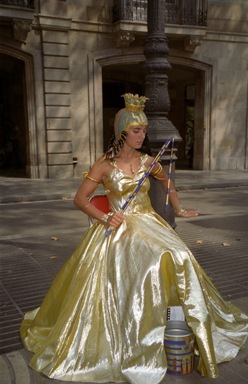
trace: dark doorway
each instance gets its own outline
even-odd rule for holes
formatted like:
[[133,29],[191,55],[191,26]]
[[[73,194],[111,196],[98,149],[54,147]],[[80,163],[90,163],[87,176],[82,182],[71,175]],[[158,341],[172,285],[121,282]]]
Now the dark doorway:
[[24,62],[6,55],[0,55],[0,175],[8,177],[26,177],[27,150],[26,125],[26,113],[25,111],[26,101],[25,69]]
[[[169,120],[174,124],[183,140],[179,143],[176,163],[177,169],[194,169],[194,161],[196,154],[194,150],[196,137],[196,131],[203,125],[196,120],[197,115],[204,115],[199,109],[199,98],[196,97],[196,86],[199,82],[200,71],[180,65],[175,64],[170,71],[168,75],[169,81],[170,109],[168,116]],[[124,107],[123,99],[121,95],[126,92],[144,94],[145,86],[145,75],[143,71],[143,62],[136,64],[119,64],[103,67],[103,125],[104,123],[103,133],[104,151],[113,133],[114,119],[115,114],[119,109]],[[195,101],[198,100],[198,105]]]
[[119,64],[103,67],[102,73],[103,75],[103,134],[104,152],[106,149],[110,139],[114,133],[114,118],[119,109],[124,108],[124,100],[121,96],[125,93],[131,93],[140,95],[144,94],[144,74],[142,68],[142,63],[140,64]]

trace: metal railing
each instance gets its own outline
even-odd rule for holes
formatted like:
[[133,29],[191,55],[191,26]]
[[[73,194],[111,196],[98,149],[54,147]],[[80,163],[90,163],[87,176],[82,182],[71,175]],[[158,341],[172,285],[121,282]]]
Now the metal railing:
[[0,5],[15,6],[17,6],[25,8],[34,9],[34,0],[0,0]]
[[[205,26],[207,25],[207,0],[166,0],[165,23],[170,24]],[[147,4],[148,0],[114,0],[113,15],[113,22],[122,20],[125,21],[136,21],[147,22]],[[27,8],[34,9],[34,0],[0,0],[0,5],[17,6]]]
[[[207,0],[166,0],[165,23],[170,24],[188,25],[203,26],[207,26]],[[123,21],[138,21],[147,22],[147,5],[148,0],[114,0],[113,17],[114,22],[122,20]]]

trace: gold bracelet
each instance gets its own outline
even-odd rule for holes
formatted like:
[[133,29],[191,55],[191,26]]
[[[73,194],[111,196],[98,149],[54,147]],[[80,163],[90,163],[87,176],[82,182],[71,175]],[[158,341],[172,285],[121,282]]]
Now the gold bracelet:
[[159,177],[157,176],[163,169],[161,164],[159,162],[158,164],[159,168],[156,170],[154,174],[152,174],[153,177],[158,180],[162,181],[166,181],[167,179],[167,177]]
[[88,175],[88,172],[84,172],[83,174],[85,179],[88,179],[92,181],[98,183],[96,184],[100,184],[102,182],[98,180],[93,178]]
[[103,221],[105,223],[103,224],[108,224],[108,218],[112,216],[113,214],[114,213],[110,212],[106,214],[105,214],[101,217],[100,221]]
[[175,215],[178,217],[184,217],[187,211],[181,206],[183,205],[179,205],[176,209],[175,207]]
[[154,177],[159,173],[162,171],[162,166],[159,162],[158,164],[159,168],[154,172],[155,173],[151,175]]
[[166,178],[160,178],[156,176],[154,176],[156,180],[165,181],[168,179]]
[[85,208],[86,208],[92,203],[89,202],[85,204],[84,207]]

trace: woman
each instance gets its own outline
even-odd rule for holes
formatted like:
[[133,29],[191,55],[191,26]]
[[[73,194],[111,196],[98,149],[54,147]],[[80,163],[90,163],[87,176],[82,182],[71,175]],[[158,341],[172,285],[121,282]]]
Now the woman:
[[[202,374],[213,378],[218,376],[217,363],[233,359],[246,341],[248,330],[248,317],[237,308],[222,299],[189,250],[176,233],[152,208],[148,195],[149,183],[148,178],[124,213],[120,213],[121,208],[153,160],[151,156],[139,151],[144,141],[148,122],[143,110],[146,98],[125,93],[125,108],[118,112],[115,118],[115,138],[105,155],[95,163],[75,196],[75,205],[98,221],[88,230],[75,251],[57,276],[40,308],[26,314],[21,327],[21,333],[24,346],[35,353],[30,363],[31,367],[52,378],[68,381],[81,382],[128,382],[132,384],[159,383],[165,378],[167,364],[163,341],[166,324],[167,306],[182,305],[187,323],[195,334],[199,353],[198,368]],[[103,184],[110,202],[111,214],[105,214],[91,204],[88,199],[99,183]],[[198,211],[187,211],[182,208],[172,183],[169,197],[177,215],[189,217],[198,215]],[[152,170],[152,175],[161,181],[166,190],[168,179],[161,166],[157,164]],[[105,235],[109,226],[113,229],[110,235]]]

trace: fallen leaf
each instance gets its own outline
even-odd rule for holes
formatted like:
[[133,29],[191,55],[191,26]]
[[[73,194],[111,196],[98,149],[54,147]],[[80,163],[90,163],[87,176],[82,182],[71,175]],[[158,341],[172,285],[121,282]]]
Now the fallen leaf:
[[56,259],[58,257],[56,256],[51,256],[50,259]]
[[232,244],[225,242],[221,244],[224,245],[222,246],[228,247]]
[[67,196],[62,196],[62,200],[67,200],[68,199]]
[[51,239],[52,240],[56,241],[60,239],[58,237],[52,236]]
[[198,240],[197,239],[196,244],[203,244],[203,240]]

